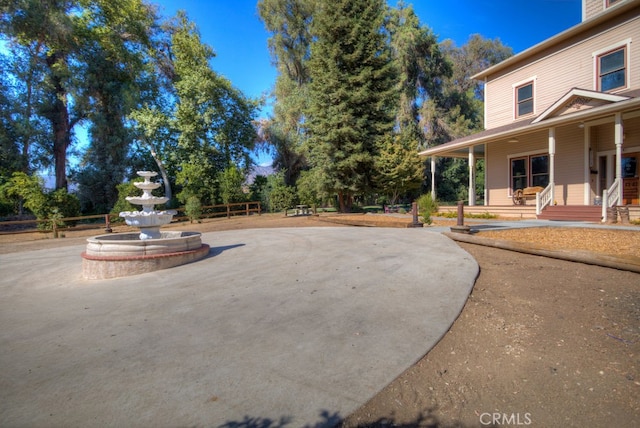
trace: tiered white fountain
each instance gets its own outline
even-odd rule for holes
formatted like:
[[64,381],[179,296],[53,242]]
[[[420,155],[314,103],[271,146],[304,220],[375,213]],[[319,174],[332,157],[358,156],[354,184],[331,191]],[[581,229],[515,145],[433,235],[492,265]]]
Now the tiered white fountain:
[[154,211],[155,205],[163,204],[167,202],[169,198],[152,196],[151,192],[162,185],[157,182],[151,182],[149,178],[157,176],[157,172],[145,171],[140,171],[136,173],[144,178],[144,182],[133,182],[134,186],[143,191],[142,197],[126,197],[126,200],[135,205],[142,205],[143,211],[130,211],[120,212],[119,216],[123,218],[128,225],[140,228],[139,240],[156,239],[161,238],[160,226],[170,223],[177,211]]
[[171,222],[176,211],[155,211],[155,205],[165,203],[169,198],[152,196],[151,191],[160,187],[160,183],[149,181],[157,172],[142,171],[137,174],[144,178],[144,182],[135,182],[135,186],[143,191],[143,195],[139,197],[126,197],[129,202],[143,207],[142,211],[122,212],[118,215],[124,218],[127,224],[140,229],[140,233],[123,233],[102,235],[87,239],[86,251],[82,253],[83,263],[83,274],[86,279],[102,279],[133,275],[181,265],[203,258],[209,253],[209,245],[201,243],[201,234],[197,232],[187,232],[175,231],[161,232],[160,227]]

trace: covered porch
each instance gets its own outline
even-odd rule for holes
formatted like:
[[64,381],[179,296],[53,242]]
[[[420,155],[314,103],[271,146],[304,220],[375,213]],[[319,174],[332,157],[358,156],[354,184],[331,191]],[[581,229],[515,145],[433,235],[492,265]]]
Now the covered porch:
[[[621,96],[577,89],[573,89],[541,114],[535,118],[484,131],[424,150],[419,154],[431,159],[431,194],[437,200],[436,161],[438,157],[468,158],[469,174],[468,210],[476,211],[476,163],[480,158],[485,161],[484,202],[479,210],[502,216],[511,212],[526,218],[543,216],[548,207],[569,212],[572,207],[583,207],[600,214],[600,220],[606,221],[611,209],[618,206],[631,206],[632,216],[640,216],[635,207],[640,207],[640,105],[639,90]],[[537,189],[525,199],[513,198],[525,190]],[[523,205],[518,208],[505,209],[514,205],[514,200]]]

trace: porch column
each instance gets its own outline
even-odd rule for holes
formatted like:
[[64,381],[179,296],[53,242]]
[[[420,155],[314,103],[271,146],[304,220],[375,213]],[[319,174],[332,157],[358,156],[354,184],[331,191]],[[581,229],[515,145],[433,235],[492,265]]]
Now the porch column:
[[622,179],[622,160],[621,162],[622,156],[623,134],[623,130],[622,113],[615,113],[615,134],[614,136],[615,140],[616,154],[615,177],[617,179]]
[[590,130],[590,126],[585,124],[583,129],[584,135],[583,134],[584,142],[584,194],[583,205],[591,205],[591,172],[593,151],[591,147]]
[[468,199],[468,206],[475,206],[475,162],[474,149],[472,145],[469,149],[468,159],[469,163],[468,167],[469,169],[469,178]]
[[616,163],[615,167],[616,173],[615,177],[617,181],[618,185],[618,199],[616,205],[622,204],[623,200],[623,190],[622,167],[622,148],[624,135],[623,132],[623,128],[622,113],[615,113],[615,129],[614,138],[616,150]]
[[549,141],[549,183],[551,186],[551,205],[555,204],[555,159],[556,145],[555,132],[555,128],[550,128],[548,137]]
[[431,194],[432,200],[436,201],[436,185],[435,176],[436,164],[436,160],[435,156],[431,156]]

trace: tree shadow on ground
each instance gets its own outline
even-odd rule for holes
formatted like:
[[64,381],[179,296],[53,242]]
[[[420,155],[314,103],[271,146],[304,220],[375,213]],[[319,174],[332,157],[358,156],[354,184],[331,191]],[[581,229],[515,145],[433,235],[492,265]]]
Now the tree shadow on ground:
[[[440,422],[431,410],[421,414],[413,420],[408,422],[402,422],[396,421],[394,417],[390,417],[380,418],[374,421],[360,423],[346,422],[337,412],[333,413],[323,410],[317,423],[304,425],[303,428],[378,428],[382,427],[409,428],[466,428],[462,423],[445,424]],[[244,420],[238,421],[229,421],[217,428],[287,428],[292,427],[292,417],[284,416],[277,420],[266,418],[245,416]],[[482,426],[494,427],[494,424]]]
[[241,243],[240,244],[236,244],[223,246],[211,247],[207,256],[205,256],[205,259],[210,258],[217,256],[221,254],[225,251],[233,249],[239,247],[245,246],[247,244]]

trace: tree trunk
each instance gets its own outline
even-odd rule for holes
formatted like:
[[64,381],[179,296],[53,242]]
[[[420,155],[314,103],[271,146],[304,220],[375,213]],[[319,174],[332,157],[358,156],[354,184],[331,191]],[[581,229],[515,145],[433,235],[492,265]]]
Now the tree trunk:
[[339,208],[340,212],[345,213],[350,213],[352,210],[352,202],[353,202],[351,193],[338,192]]
[[51,71],[51,79],[54,87],[53,96],[53,102],[49,117],[52,125],[54,141],[53,142],[53,150],[55,170],[55,185],[56,189],[63,189],[67,190],[66,165],[67,148],[70,146],[70,126],[69,113],[67,107],[67,92],[64,87],[60,76],[56,74],[55,67],[65,61],[61,53],[55,53],[47,58],[47,64]]
[[150,143],[149,145],[151,154],[155,161],[160,171],[163,180],[165,191],[165,197],[169,198],[169,203],[171,203],[172,196],[172,192],[171,187],[166,170],[163,165],[162,161],[158,156],[154,146]]

